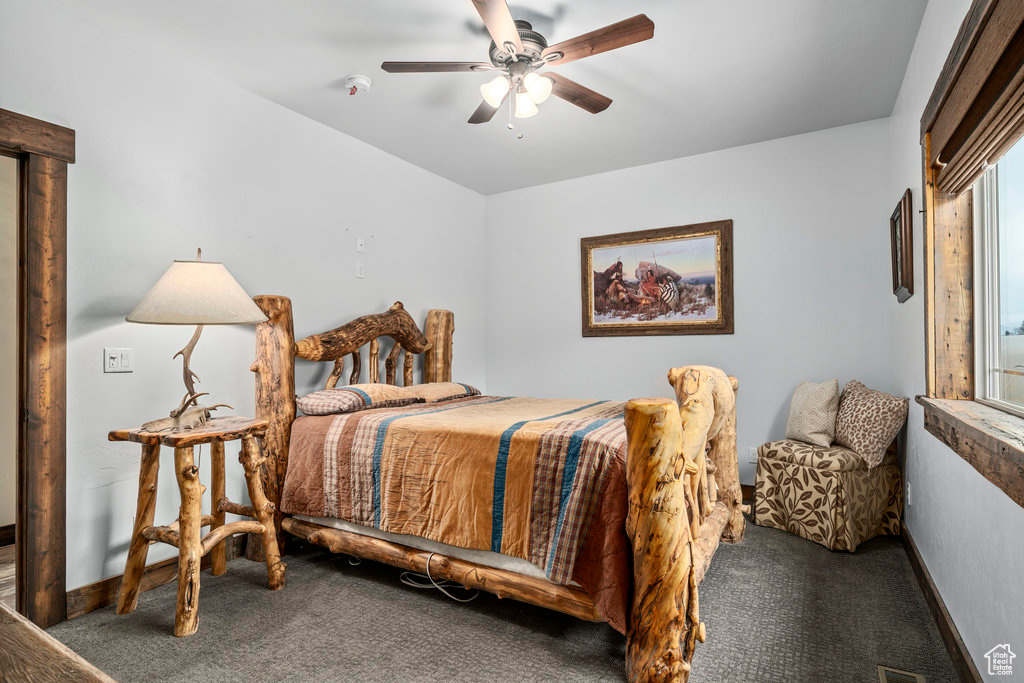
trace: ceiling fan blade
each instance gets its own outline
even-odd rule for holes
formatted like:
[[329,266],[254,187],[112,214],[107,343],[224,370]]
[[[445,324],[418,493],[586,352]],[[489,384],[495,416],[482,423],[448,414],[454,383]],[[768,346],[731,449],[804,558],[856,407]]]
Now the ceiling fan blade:
[[644,13],[633,17],[550,46],[543,51],[542,56],[546,58],[551,66],[558,65],[650,39],[654,34],[654,24]]
[[543,76],[555,81],[551,93],[591,113],[598,113],[608,108],[612,102],[611,99],[558,74],[547,72]]
[[498,107],[493,107],[485,101],[481,101],[481,103],[468,120],[468,123],[475,124],[489,122],[507,98],[507,93]]
[[489,63],[471,62],[383,62],[380,67],[385,71],[391,73],[449,72],[472,72],[492,70],[496,67]]
[[509,42],[513,47],[512,54],[519,54],[523,52],[523,48],[517,28],[505,0],[472,0],[475,7],[496,45],[504,48]]

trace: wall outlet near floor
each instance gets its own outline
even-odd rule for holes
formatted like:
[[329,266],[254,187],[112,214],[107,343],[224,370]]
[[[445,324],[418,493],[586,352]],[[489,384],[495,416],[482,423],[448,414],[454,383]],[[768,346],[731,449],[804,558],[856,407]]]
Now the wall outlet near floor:
[[758,447],[748,447],[748,463],[752,464],[756,464],[758,461]]
[[355,267],[355,277],[360,279],[365,278],[365,267],[363,261],[357,261]]
[[104,373],[129,373],[134,371],[134,352],[132,348],[121,348],[105,347],[103,350]]

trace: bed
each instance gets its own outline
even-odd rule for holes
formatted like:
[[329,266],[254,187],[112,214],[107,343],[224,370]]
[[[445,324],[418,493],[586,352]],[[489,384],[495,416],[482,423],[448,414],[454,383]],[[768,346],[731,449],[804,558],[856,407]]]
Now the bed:
[[397,566],[594,621],[605,621],[627,635],[626,670],[631,681],[687,680],[696,643],[707,636],[699,615],[698,588],[720,541],[740,542],[744,528],[735,439],[735,380],[716,368],[689,365],[668,371],[677,400],[644,397],[626,402],[486,396],[471,392],[442,402],[389,403],[352,413],[296,416],[295,358],[333,363],[324,388],[334,395],[348,362],[350,386],[360,382],[363,346],[367,346],[369,383],[413,387],[416,356],[422,356],[422,389],[451,382],[454,318],[450,311],[431,310],[422,331],[399,301],[383,313],[364,316],[331,330],[295,341],[290,299],[278,295],[254,298],[269,319],[256,329],[256,413],[271,423],[263,441],[265,489],[279,530],[339,552]]

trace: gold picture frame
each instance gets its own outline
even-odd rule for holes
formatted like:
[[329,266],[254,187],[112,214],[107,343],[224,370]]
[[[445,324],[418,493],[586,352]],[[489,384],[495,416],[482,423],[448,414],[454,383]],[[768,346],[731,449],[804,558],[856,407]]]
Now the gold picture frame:
[[732,219],[712,222],[581,238],[582,336],[587,337],[604,336],[715,334],[732,334],[734,330],[732,259]]

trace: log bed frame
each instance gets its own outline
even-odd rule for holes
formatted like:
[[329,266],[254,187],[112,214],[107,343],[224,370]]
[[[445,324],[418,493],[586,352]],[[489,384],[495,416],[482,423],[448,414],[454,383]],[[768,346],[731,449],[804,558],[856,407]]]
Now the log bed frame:
[[[678,399],[644,398],[630,400],[625,407],[627,442],[626,480],[628,495],[626,530],[632,545],[634,581],[627,633],[626,668],[630,681],[686,681],[696,641],[705,641],[706,629],[699,617],[698,588],[720,540],[732,543],[742,541],[744,522],[736,447],[735,380],[715,367],[691,366],[671,369],[668,376]],[[394,340],[385,360],[385,382],[397,385],[398,359],[403,352],[403,385],[413,384],[414,356],[424,354],[423,382],[451,381],[453,312],[437,309],[429,311],[423,333],[399,301],[384,313],[364,316],[332,330],[294,341],[291,301],[284,296],[258,296],[253,299],[269,319],[256,327],[256,417],[271,422],[263,440],[265,492],[274,507],[277,528],[339,553],[344,553],[423,573],[430,561],[430,575],[592,621],[603,621],[589,596],[581,589],[440,555],[377,539],[284,516],[278,509],[286,469],[291,426],[296,414],[294,358],[335,363],[325,386],[334,387],[344,371],[345,357],[351,356],[350,384],[360,380],[360,347],[369,344],[369,382],[380,382],[380,336]]]

